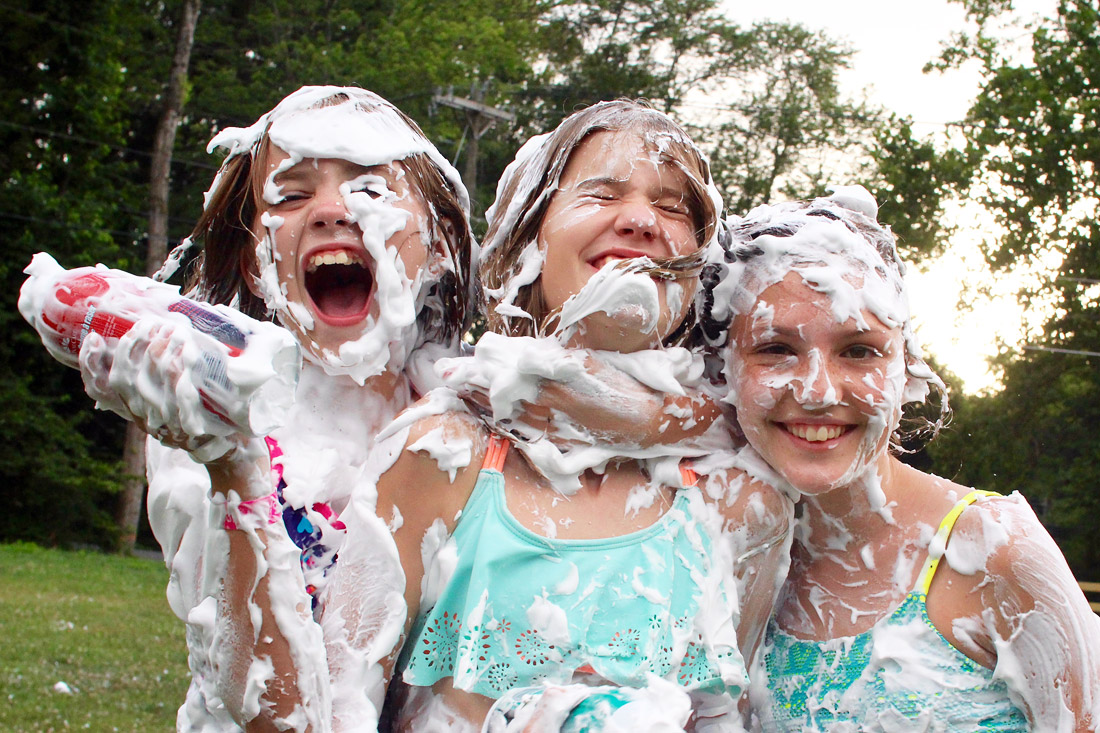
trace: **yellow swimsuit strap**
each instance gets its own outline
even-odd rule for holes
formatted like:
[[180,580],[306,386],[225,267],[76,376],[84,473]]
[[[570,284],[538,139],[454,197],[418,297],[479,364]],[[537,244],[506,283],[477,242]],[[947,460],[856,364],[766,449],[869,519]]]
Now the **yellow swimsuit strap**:
[[972,490],[956,503],[941,522],[929,550],[929,554],[917,582],[917,590],[926,596],[940,561],[945,551],[948,539],[958,518],[966,507],[974,503],[981,496],[1001,496],[995,492],[979,490]]

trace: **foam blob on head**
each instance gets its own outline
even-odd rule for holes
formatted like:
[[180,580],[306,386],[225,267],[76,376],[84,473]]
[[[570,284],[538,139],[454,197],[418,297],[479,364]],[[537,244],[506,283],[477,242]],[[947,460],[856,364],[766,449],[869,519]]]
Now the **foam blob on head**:
[[[541,335],[557,326],[561,311],[548,306],[543,297],[541,278],[545,254],[540,248],[540,235],[552,200],[561,188],[563,176],[573,154],[595,133],[629,133],[641,139],[654,164],[675,169],[686,179],[685,193],[698,246],[705,248],[714,243],[721,200],[712,182],[707,160],[682,129],[667,116],[640,103],[621,101],[599,103],[580,111],[563,121],[553,132],[533,138],[522,147],[499,181],[496,201],[487,213],[489,225],[484,244],[481,271],[489,330],[515,336]],[[702,258],[696,254],[655,260],[650,267],[624,266],[630,273],[672,281],[695,276]],[[651,296],[645,288],[637,287],[627,275],[591,279],[585,291],[597,280],[605,290],[610,285],[624,284],[624,289]],[[574,302],[571,309],[582,314],[610,306]]]
[[[463,331],[472,292],[472,272],[476,250],[468,225],[468,196],[457,173],[424,136],[414,122],[381,97],[359,88],[322,86],[298,89],[248,128],[226,128],[212,139],[208,149],[225,148],[229,153],[207,196],[206,210],[195,231],[206,243],[199,290],[216,302],[236,302],[243,310],[272,312],[298,336],[308,357],[331,374],[346,374],[361,382],[386,370],[401,371],[413,349],[425,342],[453,343]],[[355,241],[306,251],[305,233],[284,228],[285,179],[298,171],[317,171],[336,162],[349,173],[339,187],[340,220],[356,233]],[[326,319],[327,305],[336,303],[338,316]],[[420,258],[398,249],[423,248]]]

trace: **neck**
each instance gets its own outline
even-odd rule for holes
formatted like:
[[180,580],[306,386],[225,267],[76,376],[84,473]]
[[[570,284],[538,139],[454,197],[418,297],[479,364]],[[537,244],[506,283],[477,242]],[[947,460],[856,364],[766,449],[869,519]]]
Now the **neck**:
[[931,536],[928,527],[917,519],[922,502],[909,479],[911,470],[892,457],[885,456],[875,468],[848,485],[818,496],[807,496],[802,499],[794,549],[790,583],[780,614],[782,626],[820,639],[859,633],[889,612],[912,587]]
[[373,444],[375,435],[412,401],[410,384],[405,374],[386,372],[368,379],[362,387],[349,377],[328,375],[317,365],[307,362],[303,366],[296,392],[296,400],[283,427],[274,432],[280,442],[287,441],[331,449],[339,446],[351,463],[359,462]]
[[811,554],[845,553],[897,528],[894,512],[899,500],[900,485],[898,474],[905,468],[894,458],[885,453],[881,459],[850,483],[819,495],[803,496],[801,500],[802,510],[797,540],[804,550]]

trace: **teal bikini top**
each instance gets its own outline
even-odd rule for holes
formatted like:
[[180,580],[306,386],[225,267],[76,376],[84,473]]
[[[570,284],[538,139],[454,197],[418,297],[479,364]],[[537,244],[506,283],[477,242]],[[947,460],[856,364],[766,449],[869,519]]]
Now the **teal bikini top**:
[[[848,731],[909,730],[960,731],[1029,731],[1026,715],[1011,702],[1005,681],[993,678],[993,672],[966,656],[947,641],[929,619],[925,602],[940,557],[930,555],[914,588],[895,611],[862,634],[823,642],[799,639],[783,632],[772,620],[763,652],[767,675],[766,686],[754,683],[753,700],[764,731]],[[980,496],[996,494],[974,490],[957,503],[941,523],[936,537],[943,548],[960,513]]]
[[426,572],[436,572],[446,560],[455,566],[437,601],[418,620],[404,648],[400,665],[406,683],[424,687],[450,676],[456,688],[496,698],[509,689],[547,682],[568,683],[577,675],[591,675],[622,686],[643,686],[652,674],[674,681],[687,688],[738,695],[746,683],[746,669],[735,639],[736,593],[719,579],[730,574],[710,570],[711,535],[700,519],[714,510],[705,503],[690,468],[683,469],[686,488],[678,490],[671,509],[650,527],[622,536],[595,540],[551,539],[528,530],[506,509],[502,469],[509,443],[494,437],[472,494],[453,533],[453,543],[426,564]]

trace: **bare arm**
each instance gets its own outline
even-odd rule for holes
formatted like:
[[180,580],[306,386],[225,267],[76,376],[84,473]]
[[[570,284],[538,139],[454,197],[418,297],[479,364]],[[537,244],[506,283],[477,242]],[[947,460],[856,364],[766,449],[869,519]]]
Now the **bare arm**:
[[714,400],[702,392],[692,391],[682,395],[658,391],[588,354],[583,359],[587,371],[583,377],[564,382],[541,380],[537,402],[528,405],[525,421],[537,429],[540,413],[545,416],[543,424],[549,420],[551,431],[562,434],[562,424],[572,423],[587,427],[594,440],[614,444],[632,444],[644,447],[675,444],[695,439],[703,435],[723,413]]
[[747,666],[751,666],[777,598],[789,571],[793,516],[793,503],[774,487],[737,469],[727,469],[707,477],[707,491],[716,502],[725,520],[723,534],[737,587],[740,613],[737,629],[738,644]]
[[989,581],[982,590],[984,600],[991,612],[984,617],[987,634],[991,635],[996,655],[995,677],[1006,680],[1013,699],[1027,712],[1036,730],[1067,731],[1095,731],[1100,724],[1100,619],[1091,610],[1058,547],[1021,496],[1017,495],[988,501],[986,511],[977,513],[986,522],[995,522],[995,527],[985,527],[984,534],[993,536],[999,526],[1004,541],[986,543],[992,549],[986,565]]
[[[171,524],[158,515],[150,522],[170,529],[168,538],[173,567],[190,564],[191,579],[172,605],[190,623],[189,654],[204,704],[184,710],[190,724],[198,726],[225,713],[248,730],[321,730],[328,716],[327,669],[321,649],[319,626],[312,620],[297,548],[287,536],[278,513],[272,513],[275,486],[265,445],[261,438],[247,438],[229,431],[220,435],[202,434],[184,415],[180,404],[195,397],[182,374],[192,356],[186,332],[167,325],[138,323],[110,349],[102,338],[87,338],[80,354],[81,371],[89,395],[128,418],[164,444],[187,452],[200,465],[189,471],[176,470],[156,477],[158,494],[162,499],[173,491],[201,490],[204,497],[193,497],[202,510],[188,513],[188,520],[205,522],[201,529]],[[164,482],[175,476],[187,483],[163,493]],[[234,520],[236,530],[224,526],[226,516]],[[212,509],[203,501],[208,495]]]
[[[442,541],[449,535],[475,484],[485,452],[483,433],[470,417],[452,414],[418,420],[400,441],[403,448],[377,481],[377,505],[369,491],[357,496],[347,514],[348,535],[326,593],[322,619],[333,687],[334,730],[363,730],[375,726],[400,648],[421,608],[425,562],[430,562],[428,536]],[[454,480],[429,449],[411,449],[427,440],[460,447],[468,445],[469,457],[464,466],[456,468]]]
[[645,448],[656,445],[672,445],[700,439],[723,414],[715,400],[695,388],[659,389],[647,385],[601,358],[601,352],[569,349],[530,338],[539,356],[517,363],[501,357],[500,350],[480,344],[475,356],[450,360],[443,379],[484,413],[493,417],[528,441],[546,437],[563,449],[576,445],[602,444]]

